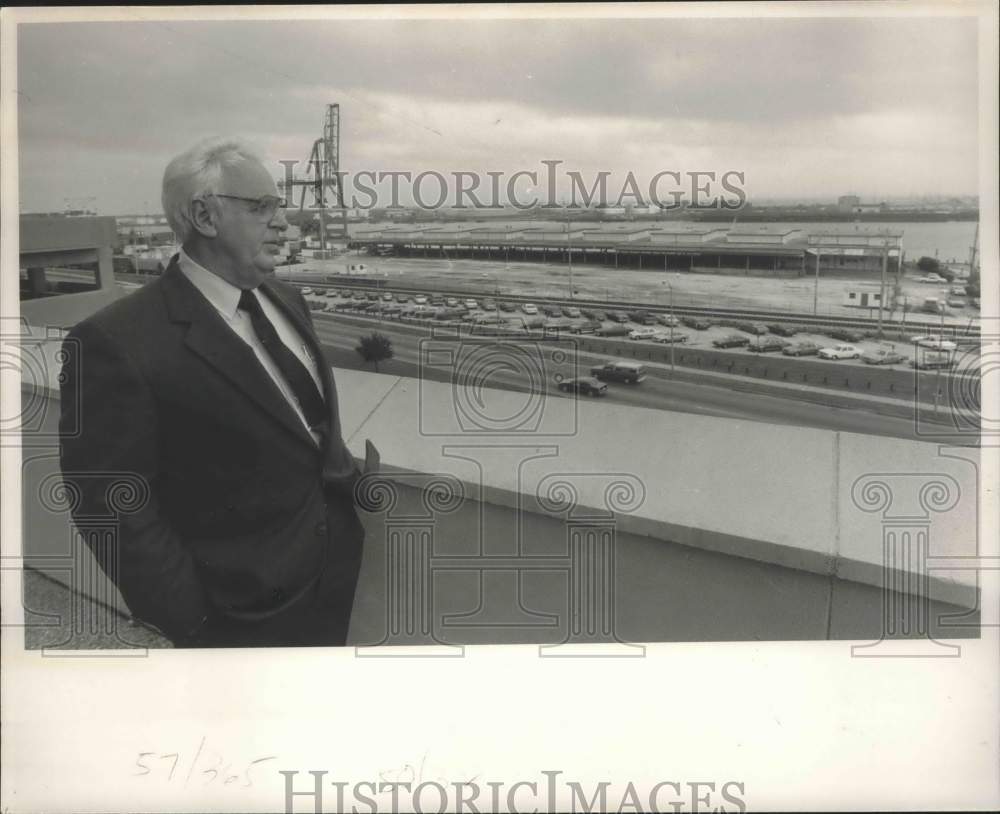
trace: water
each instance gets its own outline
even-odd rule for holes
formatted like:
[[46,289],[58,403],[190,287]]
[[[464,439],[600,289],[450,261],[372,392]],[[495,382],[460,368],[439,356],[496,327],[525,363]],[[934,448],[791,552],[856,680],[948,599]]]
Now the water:
[[903,232],[902,242],[907,260],[915,262],[922,256],[936,257],[943,262],[968,262],[971,246],[974,241],[977,223],[973,221],[946,221],[940,222],[862,223],[856,224],[847,222],[797,223],[776,224],[805,230],[835,227],[849,229],[858,226],[860,231],[880,231]]

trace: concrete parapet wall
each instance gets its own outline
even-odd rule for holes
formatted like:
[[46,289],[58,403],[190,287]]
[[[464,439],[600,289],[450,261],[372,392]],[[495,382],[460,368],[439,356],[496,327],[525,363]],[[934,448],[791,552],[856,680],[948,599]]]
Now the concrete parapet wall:
[[[527,549],[563,546],[574,516],[613,522],[618,535],[616,607],[627,639],[651,641],[877,637],[881,615],[886,556],[897,557],[898,573],[923,585],[934,608],[960,614],[978,606],[976,570],[963,568],[981,552],[977,535],[978,449],[944,449],[916,442],[668,412],[494,390],[477,391],[413,379],[336,370],[344,434],[354,455],[363,456],[365,439],[372,439],[381,451],[384,477],[420,504],[413,478],[461,484],[462,508],[437,522],[437,538],[445,551],[473,557],[441,581],[437,599],[457,614],[476,603],[477,582],[465,584],[459,574],[486,554],[519,557]],[[82,565],[67,511],[51,498],[58,477],[58,392],[54,381],[26,386],[24,397],[34,422],[23,446],[24,563],[112,606],[122,600],[87,560]],[[387,527],[382,516],[365,515],[370,540],[354,623],[360,641],[372,640],[385,615]],[[531,398],[542,398],[540,431],[462,429],[462,410],[470,407],[506,420],[531,413]],[[452,631],[453,641],[552,641],[553,632],[501,634],[488,626]],[[913,536],[927,557],[898,558],[900,534]],[[522,584],[547,596],[559,586],[529,575]],[[552,510],[560,501],[570,507],[562,514]],[[514,539],[498,545],[497,536]]]

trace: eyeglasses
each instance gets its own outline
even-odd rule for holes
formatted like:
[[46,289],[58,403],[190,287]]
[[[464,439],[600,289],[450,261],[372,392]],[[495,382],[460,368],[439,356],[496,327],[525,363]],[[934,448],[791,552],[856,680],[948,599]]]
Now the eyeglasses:
[[252,214],[264,216],[269,219],[273,217],[279,209],[283,210],[287,208],[287,201],[279,197],[267,195],[260,198],[250,198],[218,193],[213,193],[214,197],[225,198],[247,202],[251,204],[250,211]]

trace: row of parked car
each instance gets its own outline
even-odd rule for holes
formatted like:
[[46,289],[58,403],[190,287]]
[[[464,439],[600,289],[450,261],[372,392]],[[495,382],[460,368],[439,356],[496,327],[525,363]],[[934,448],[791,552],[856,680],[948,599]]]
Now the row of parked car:
[[[414,295],[372,291],[331,288],[314,293],[349,298],[349,302],[341,303],[336,307],[372,312],[461,320],[485,327],[495,325],[499,330],[519,310],[523,315],[521,328],[558,328],[574,333],[613,337],[627,337],[632,340],[682,344],[690,339],[689,333],[672,329],[683,326],[700,332],[718,324],[741,331],[713,339],[712,345],[720,349],[743,348],[755,353],[780,353],[790,357],[813,356],[828,360],[859,360],[870,365],[890,365],[908,362],[909,358],[888,345],[866,350],[856,346],[865,336],[858,331],[847,328],[827,330],[826,335],[840,342],[827,346],[805,340],[791,341],[800,330],[794,325],[776,323],[711,321],[703,317],[687,315],[681,317],[638,309],[628,311],[548,304],[519,303],[489,298],[481,300],[440,295]],[[938,336],[914,336],[909,341],[923,350],[909,363],[917,367],[951,367],[954,363],[955,343]],[[302,293],[313,294],[312,288],[303,288]]]

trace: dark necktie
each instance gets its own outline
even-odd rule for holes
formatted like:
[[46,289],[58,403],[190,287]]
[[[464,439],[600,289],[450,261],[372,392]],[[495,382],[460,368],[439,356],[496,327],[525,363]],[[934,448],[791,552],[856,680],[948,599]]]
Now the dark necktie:
[[274,361],[298,402],[311,429],[323,436],[327,429],[327,412],[321,395],[307,369],[289,348],[281,341],[273,325],[264,313],[257,298],[251,290],[242,290],[238,308],[244,311],[250,316],[253,329],[264,347]]

